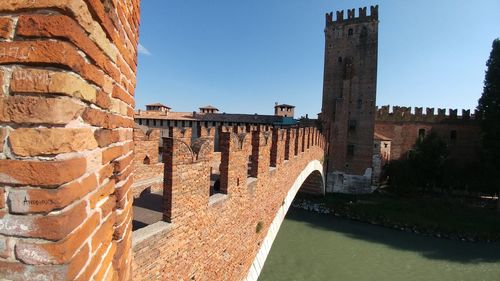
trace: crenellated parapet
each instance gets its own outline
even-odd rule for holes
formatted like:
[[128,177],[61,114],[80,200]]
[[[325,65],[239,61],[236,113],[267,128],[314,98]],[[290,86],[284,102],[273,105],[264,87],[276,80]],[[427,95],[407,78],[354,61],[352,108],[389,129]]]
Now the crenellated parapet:
[[252,132],[252,151],[250,159],[251,159],[250,176],[256,178],[268,172],[270,165],[270,156],[272,136],[272,131],[267,131],[258,130]]
[[[359,22],[364,21],[378,21],[378,5],[370,6],[370,15],[367,14],[367,7],[363,7],[358,9],[358,15],[355,14],[356,9],[348,9],[346,14],[344,10],[336,11],[335,18],[333,12],[327,13],[326,16],[326,26],[333,25],[338,24],[338,25],[342,24],[346,24]],[[347,13],[347,17],[345,17],[346,15]]]
[[271,167],[275,167],[282,164],[285,159],[285,150],[287,149],[286,144],[286,131],[282,129],[275,128],[272,132],[272,139],[271,154],[270,165]]
[[[221,152],[220,169],[220,193],[228,195],[242,192],[247,185],[248,178],[259,180],[269,177],[271,168],[279,169],[285,165],[290,165],[292,161],[297,161],[311,150],[322,151],[326,140],[316,128],[305,128],[271,129],[264,126],[235,127],[221,127],[219,134],[219,147]],[[165,164],[164,173],[164,221],[173,222],[179,221],[201,209],[207,206],[210,195],[210,179],[211,167],[214,153],[213,128],[202,128],[199,133],[200,138],[192,138],[191,128],[172,128],[170,138],[164,138],[163,159]]]
[[434,108],[425,108],[425,115],[423,107],[413,107],[393,106],[392,108],[388,105],[385,106],[377,107],[376,121],[410,122],[437,122],[459,120],[479,120],[481,115],[476,111],[471,116],[471,110],[461,110],[461,116],[458,109],[450,109],[438,108],[437,110]]
[[[168,222],[173,222],[195,212],[205,205],[209,195],[208,189],[210,185],[210,173],[211,161],[213,153],[213,141],[209,138],[199,138],[192,142],[192,146],[185,136],[189,134],[188,130],[182,131],[175,127],[171,132],[174,137],[164,138],[164,148],[163,159],[165,164],[164,173],[164,188],[163,192],[164,208],[164,220]],[[182,196],[188,194],[190,197]]]

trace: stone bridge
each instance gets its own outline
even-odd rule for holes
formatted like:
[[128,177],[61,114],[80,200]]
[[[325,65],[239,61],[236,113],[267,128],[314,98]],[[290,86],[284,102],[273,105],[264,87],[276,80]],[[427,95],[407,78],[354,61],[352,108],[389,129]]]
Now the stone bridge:
[[208,179],[214,162],[209,131],[204,138],[192,142],[179,132],[166,140],[164,204],[164,220],[132,235],[133,168],[134,150],[133,137],[138,35],[140,18],[139,0],[1,0],[0,5],[0,279],[15,280],[220,280],[255,279],[293,196],[305,181],[309,190],[319,183],[323,187],[322,164],[325,141],[317,131],[308,129],[269,132],[261,128],[252,128],[246,132],[225,132],[221,139],[220,188],[210,193]]
[[[164,139],[164,220],[135,231],[133,235],[133,278],[140,280],[256,280],[290,204],[301,187],[306,192],[324,194],[323,164],[325,140],[316,128],[275,129],[266,131],[263,127],[244,128],[227,128],[220,135],[220,159],[214,159],[213,135],[209,129],[202,128],[202,136],[192,142],[188,129],[175,129],[172,138]],[[220,189],[210,192],[210,175],[220,166]]]

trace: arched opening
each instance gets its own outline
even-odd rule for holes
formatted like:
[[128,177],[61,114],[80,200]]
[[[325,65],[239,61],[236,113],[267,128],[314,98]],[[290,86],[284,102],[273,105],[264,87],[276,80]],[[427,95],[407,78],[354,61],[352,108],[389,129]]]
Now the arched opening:
[[148,165],[149,165],[151,160],[150,160],[149,156],[146,156],[143,161],[143,164]]
[[322,195],[324,194],[323,183],[323,178],[320,172],[316,170],[315,170],[308,176],[299,189],[299,193],[305,194],[318,195]]

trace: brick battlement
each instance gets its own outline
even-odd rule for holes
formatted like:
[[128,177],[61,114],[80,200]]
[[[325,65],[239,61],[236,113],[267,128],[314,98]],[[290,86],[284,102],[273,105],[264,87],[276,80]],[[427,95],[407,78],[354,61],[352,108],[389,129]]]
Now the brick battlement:
[[413,107],[393,106],[391,111],[391,107],[388,105],[386,106],[377,107],[376,121],[404,121],[427,122],[437,122],[455,120],[478,120],[481,118],[476,110],[473,115],[470,110],[462,110],[460,116],[457,109],[448,109],[438,108],[436,113],[435,108],[426,108],[424,113],[423,107]]
[[367,7],[359,8],[357,17],[354,9],[347,9],[347,18],[344,17],[344,10],[336,11],[336,18],[334,18],[333,12],[327,13],[326,16],[326,25],[345,24],[369,21],[378,21],[378,5],[370,7],[370,15],[367,15]]

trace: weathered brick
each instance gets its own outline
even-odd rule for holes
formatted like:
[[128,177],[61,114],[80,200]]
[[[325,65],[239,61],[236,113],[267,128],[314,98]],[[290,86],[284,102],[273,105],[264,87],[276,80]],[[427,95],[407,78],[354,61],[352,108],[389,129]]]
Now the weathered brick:
[[[5,255],[11,262],[0,261],[0,277],[15,280],[130,280],[131,255],[130,240],[121,242],[118,256],[117,244],[112,235],[118,213],[124,225],[131,226],[131,191],[118,203],[129,212],[116,211],[117,200],[114,193],[114,179],[130,178],[131,168],[132,130],[134,126],[133,113],[139,18],[138,0],[123,1],[111,0],[43,0],[31,1],[1,0],[0,6],[0,66],[0,109],[0,122],[9,123],[9,127],[0,127],[0,147],[6,155],[0,161],[0,183],[7,185],[8,208],[0,208],[0,238],[11,236],[16,244]],[[92,248],[90,239],[100,239],[100,243]],[[0,195],[0,204],[4,204],[6,195]],[[2,30],[6,21],[9,30]],[[2,38],[4,32],[8,33],[8,39]],[[114,131],[98,132],[107,128]],[[109,220],[99,224],[101,218]],[[101,185],[99,192],[93,192]],[[48,13],[37,11],[57,11]],[[13,27],[15,21],[15,38]]]
[[91,244],[92,253],[93,252],[95,252],[101,244],[106,243],[106,241],[111,241],[113,236],[115,220],[115,216],[110,216],[106,219],[105,223],[104,221],[99,228],[92,237]]
[[94,213],[90,218],[85,221],[82,225],[67,237],[60,241],[52,243],[53,242],[45,243],[34,243],[21,240],[18,241],[15,249],[17,258],[27,264],[62,264],[67,263],[71,259],[78,249],[99,225],[99,213]]
[[50,186],[61,185],[76,179],[83,175],[86,170],[86,162],[85,158],[71,158],[73,159],[58,161],[31,161],[9,160],[0,160],[0,182],[12,184],[18,184],[38,186]]
[[102,153],[102,164],[105,164],[110,162],[121,156],[123,152],[123,147],[121,146],[115,146],[105,149]]
[[44,98],[24,96],[14,96],[10,97],[0,98],[0,121],[3,122],[26,123],[41,123],[66,124],[81,114],[83,110],[83,107],[68,98]]
[[113,169],[114,169],[112,164],[106,164],[99,172],[99,183],[101,184],[107,179],[111,177],[113,173]]
[[104,242],[103,240],[101,245],[96,251],[92,251],[93,255],[92,253],[89,264],[84,268],[82,274],[78,275],[75,281],[83,281],[90,280],[90,278],[102,262],[103,258],[104,255],[109,248],[111,243],[111,241],[105,240]]
[[37,215],[38,216],[5,215],[2,219],[3,224],[0,224],[0,234],[21,236],[22,237],[41,238],[56,241],[64,238],[77,227],[80,225],[87,215],[86,210],[86,203],[83,201],[70,209],[59,214],[43,216]]
[[128,178],[126,182],[124,182],[121,186],[116,188],[115,191],[115,193],[117,201],[121,201],[128,193],[133,183],[133,180],[131,176],[130,178]]
[[68,267],[67,275],[67,280],[74,280],[77,275],[81,272],[88,260],[90,255],[90,248],[88,244],[84,244],[84,246],[79,250],[78,251],[75,256],[72,260]]
[[129,165],[120,173],[115,173],[113,177],[117,182],[119,182],[125,180],[131,175],[133,171],[133,167],[130,165]]
[[133,107],[135,106],[134,98],[124,90],[120,87],[117,85],[116,84],[113,88],[113,90],[112,97],[116,98],[124,102]]
[[114,161],[114,172],[117,173],[121,173],[128,167],[129,167],[134,157],[134,156],[132,153],[128,155]]
[[120,141],[120,138],[119,131],[115,130],[101,129],[94,131],[94,136],[98,143],[99,147],[106,147],[113,143]]
[[120,209],[124,209],[126,205],[133,201],[133,195],[131,191],[130,190],[124,194],[121,199],[122,200],[117,200],[116,208]]
[[0,187],[0,209],[1,209],[5,208],[6,204],[5,206],[5,191],[3,187]]
[[100,127],[108,129],[113,129],[121,127],[130,128],[134,127],[134,121],[131,119],[125,118],[117,115],[111,114],[98,110],[91,108],[86,108],[82,115],[83,120],[87,122],[91,125]]
[[116,199],[114,195],[110,195],[102,204],[101,206],[100,204],[101,213],[101,217],[106,217],[112,212],[116,209]]
[[109,109],[111,105],[111,100],[109,94],[108,94],[101,90],[98,90],[96,96],[96,104],[102,108],[103,109]]
[[[0,257],[5,259],[12,258],[14,257],[14,253],[15,241],[13,238],[9,237],[0,236]],[[1,278],[1,274],[0,276]]]
[[111,247],[106,254],[103,259],[97,272],[94,277],[94,280],[103,280],[103,277],[106,272],[107,268],[112,266],[112,260],[116,251],[116,242],[111,243]]
[[116,217],[116,224],[119,225],[123,223],[130,215],[130,214],[132,211],[132,205],[128,205],[124,206],[124,209],[117,209],[116,216],[113,217]]
[[93,190],[97,188],[97,182],[96,175],[92,174],[79,181],[75,181],[55,189],[12,189],[9,194],[10,210],[15,213],[26,213],[49,212],[57,209],[61,209],[81,198]]
[[132,242],[132,225],[129,225],[129,229],[126,231],[124,236],[121,240],[117,242],[117,249],[113,263],[117,266],[114,266],[118,268],[123,268],[123,264],[127,262],[127,260],[125,259],[121,259],[120,257],[127,253],[130,249]]
[[85,81],[77,76],[68,72],[64,72],[40,69],[16,68],[13,73],[10,85],[10,93],[43,93],[60,94],[78,98],[89,102],[96,103],[97,90]]
[[54,41],[16,41],[12,42],[0,42],[0,63],[23,63],[46,64],[63,65],[78,73],[84,78],[89,80],[99,86],[103,86],[104,80],[101,70],[95,66],[86,62],[83,57],[79,54],[77,49],[68,42]]
[[115,183],[113,179],[99,188],[89,197],[90,207],[92,209],[96,208],[97,203],[105,198],[109,197],[110,194],[114,193]]
[[5,95],[4,90],[4,75],[5,77],[4,70],[2,69],[0,69],[0,97],[4,96]]
[[111,45],[100,25],[96,24],[92,19],[92,15],[83,1],[79,0],[48,0],[26,1],[21,2],[14,0],[5,0],[1,2],[0,11],[9,12],[15,12],[16,10],[39,9],[51,9],[62,10],[69,14],[74,15],[79,24],[89,33],[89,37],[103,50],[113,61],[116,60],[117,51]]
[[101,68],[108,74],[115,79],[119,79],[120,75],[117,68],[109,59],[85,33],[84,31],[74,20],[67,16],[59,15],[50,15],[32,14],[30,15],[23,15],[19,17],[16,32],[17,36],[32,37],[51,37],[66,38],[72,42],[82,50]]
[[50,155],[63,153],[80,151],[93,149],[97,147],[97,142],[92,131],[86,128],[34,128],[22,128],[13,131],[10,133],[9,140],[13,151],[16,155],[25,156]]
[[67,273],[67,265],[52,265],[38,266],[28,265],[17,262],[6,261],[0,260],[0,277],[5,280],[20,281],[52,280],[65,280]]
[[6,17],[2,17],[1,19],[0,17],[0,39],[9,39],[12,33],[13,27],[13,22],[11,18]]
[[4,148],[6,138],[7,134],[7,129],[2,127],[0,129],[0,153],[2,153]]

